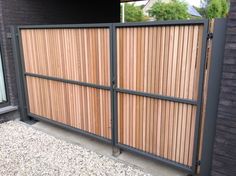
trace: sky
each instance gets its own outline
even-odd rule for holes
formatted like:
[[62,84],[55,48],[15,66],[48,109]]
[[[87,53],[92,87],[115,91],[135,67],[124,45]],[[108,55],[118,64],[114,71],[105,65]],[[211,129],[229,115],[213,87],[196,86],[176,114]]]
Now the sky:
[[200,7],[200,0],[187,0],[185,1],[192,5],[199,7]]
[[[194,5],[195,6],[200,7],[200,0],[186,0],[184,1],[190,4],[190,5]],[[146,4],[147,0],[145,1],[136,2],[137,5],[141,5]]]

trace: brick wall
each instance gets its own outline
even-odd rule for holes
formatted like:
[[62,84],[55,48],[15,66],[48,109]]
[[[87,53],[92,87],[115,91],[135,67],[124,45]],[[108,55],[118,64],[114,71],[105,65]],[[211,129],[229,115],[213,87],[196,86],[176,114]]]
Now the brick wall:
[[229,16],[227,24],[227,31],[225,51],[223,70],[222,76],[220,98],[218,108],[218,114],[216,130],[216,134],[214,148],[212,168],[212,176],[236,176],[236,0],[231,0],[231,7]]
[[92,23],[119,22],[120,18],[120,14],[119,13],[120,9],[119,0],[107,0],[99,1],[92,2],[94,1],[55,0],[0,0],[0,40],[2,51],[3,58],[5,63],[6,72],[5,72],[9,96],[10,96],[10,105],[18,105],[16,82],[16,76],[14,66],[12,48],[11,39],[7,39],[7,33],[10,32],[10,26],[13,25],[36,24],[57,24],[80,23]]

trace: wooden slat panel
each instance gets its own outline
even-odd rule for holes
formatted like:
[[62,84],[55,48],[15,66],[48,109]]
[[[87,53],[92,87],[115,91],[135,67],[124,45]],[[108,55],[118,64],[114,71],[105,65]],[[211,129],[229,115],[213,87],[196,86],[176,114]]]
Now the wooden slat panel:
[[110,86],[110,48],[109,29],[103,28],[98,28],[96,29],[25,29],[21,30],[24,59],[26,72],[62,78],[72,80],[78,80],[78,81]]
[[[202,35],[198,35],[203,29],[203,25],[186,25],[184,26],[141,27],[135,28],[136,27],[118,28],[117,31],[117,39],[120,44],[116,46],[119,53],[117,56],[118,66],[118,87],[128,89],[151,93],[160,94],[168,96],[174,96],[178,98],[187,98],[195,100],[197,99],[197,89],[192,88],[198,85],[198,79],[193,79],[199,77],[199,72],[200,68],[198,63],[201,58],[201,54],[195,51],[201,51]],[[160,74],[155,74],[155,71],[162,71],[163,68],[165,70]],[[161,39],[161,44],[157,45],[158,39]],[[146,63],[140,62],[140,58],[145,61],[147,59]],[[145,87],[137,86],[137,80],[139,84]],[[166,106],[169,110],[169,103],[167,102]],[[145,36],[145,39],[141,40],[141,36]],[[132,72],[132,73],[128,74],[127,69]],[[181,70],[181,74],[175,73]],[[183,45],[182,50],[179,44]],[[179,94],[176,93],[179,91],[183,93]],[[138,71],[137,74],[131,74]],[[124,44],[120,43],[125,40]],[[144,73],[140,72],[144,69]],[[163,86],[163,90],[159,88]],[[176,88],[178,91],[174,91]],[[140,78],[144,77],[144,79]]]
[[111,139],[111,112],[110,92],[105,90],[101,90],[90,88],[69,84],[52,81],[31,77],[27,77],[27,83],[29,99],[30,111],[31,113],[51,119],[89,132],[103,137]]
[[[193,150],[193,144],[194,124],[196,116],[196,107],[192,105],[188,105],[177,103],[172,102],[168,102],[170,107],[173,114],[175,113],[174,117],[178,123],[171,123],[168,124],[160,122],[165,121],[168,114],[166,114],[161,105],[166,102],[162,100],[155,100],[155,99],[138,96],[120,93],[118,95],[118,105],[119,109],[118,112],[119,126],[118,135],[119,137],[118,142],[144,151],[156,155],[181,163],[190,167],[192,163],[192,154],[189,153],[188,150]],[[187,124],[182,120],[181,122],[182,115],[187,116],[187,113],[183,114],[179,109],[180,107],[186,109],[184,110],[190,109],[191,115],[187,117],[192,123],[188,129],[185,125]],[[133,126],[139,126],[132,135],[127,136],[122,129],[128,128],[127,130],[131,127],[126,124],[126,121],[130,121],[131,118],[133,121]],[[170,124],[172,128],[175,129],[185,128],[185,130],[175,131],[176,134],[171,137],[166,138],[160,132],[161,128],[165,135],[169,131],[170,133]],[[178,136],[182,136],[181,141],[181,147],[177,149],[173,143],[178,141]],[[134,112],[138,113],[140,109],[146,109],[146,113],[135,115],[135,113],[131,114],[130,112]],[[138,120],[139,118],[146,119],[145,123],[139,123]],[[139,108],[130,105],[134,102],[134,101],[135,100]],[[144,101],[149,102],[149,106],[152,108],[149,108],[143,103]],[[139,140],[139,141],[135,143],[131,141],[135,138]],[[180,157],[176,158],[176,153],[178,149],[179,156]],[[187,152],[183,151],[185,145],[189,147],[186,148]],[[168,151],[166,153],[162,150],[164,149]],[[164,141],[166,142],[162,142],[162,138],[165,138]],[[166,144],[168,147],[165,149]],[[128,137],[131,140],[127,140]],[[157,141],[159,142],[154,142],[154,140]],[[143,139],[142,141],[139,139]],[[185,160],[185,156],[187,156]]]
[[[183,26],[142,27],[117,28],[117,52],[118,74],[117,79],[118,87],[133,90],[187,99],[197,100],[200,69],[202,40],[203,25],[185,25]],[[188,166],[192,166],[195,123],[197,106],[166,101],[119,93],[118,100],[119,142],[130,146],[177,162]]]
[[[117,28],[117,81],[118,87],[133,90],[187,99],[197,100],[200,69],[203,25],[184,25],[182,26],[138,27]],[[61,78],[109,86],[110,82],[110,49],[109,29],[100,28],[96,29],[33,29],[21,31],[26,72],[58,77]],[[188,166],[192,165],[195,123],[197,106],[184,104],[118,93],[118,139],[121,143]],[[111,139],[111,98],[109,91],[95,89],[36,78],[27,77],[27,83],[31,113],[38,115]]]

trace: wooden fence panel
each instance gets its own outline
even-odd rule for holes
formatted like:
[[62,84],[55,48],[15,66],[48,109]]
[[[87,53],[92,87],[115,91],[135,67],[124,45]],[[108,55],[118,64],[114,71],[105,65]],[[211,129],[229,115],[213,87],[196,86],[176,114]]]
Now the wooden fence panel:
[[[193,146],[194,138],[193,136],[194,134],[196,114],[196,107],[192,105],[188,105],[184,104],[171,102],[127,94],[119,93],[118,96],[118,137],[119,141],[118,142],[147,152],[156,155],[190,166],[191,166],[192,162]],[[137,104],[134,107],[134,101]]]
[[[110,87],[110,32],[108,27],[104,28],[90,28],[68,29],[21,29],[22,50],[24,58],[24,62],[25,72],[42,76],[46,76],[58,78],[66,80],[77,81]],[[111,94],[109,90],[105,90],[56,81],[28,76],[26,78],[29,106],[29,112],[33,114],[53,120],[106,138],[111,139]]]
[[98,29],[26,29],[21,31],[21,35],[23,48],[23,52],[26,72],[72,80],[102,85],[110,86],[110,48],[109,29],[105,28]]
[[[202,51],[203,35],[205,27],[203,24],[187,24],[181,25],[142,26],[136,27],[116,27],[116,44],[117,62],[115,70],[111,70],[110,48],[112,48],[110,41],[110,27],[98,28],[56,29],[21,29],[22,50],[24,58],[24,66],[26,75],[26,84],[30,113],[72,126],[108,139],[112,138],[111,130],[112,112],[112,103],[111,94],[113,89],[119,91],[114,91],[117,95],[117,111],[118,123],[118,143],[126,145],[157,156],[170,160],[188,167],[192,167],[194,148],[194,142],[197,108],[197,104],[177,102],[181,99],[190,100],[189,102],[196,102],[199,98],[198,92]],[[49,78],[33,76],[32,74],[57,78],[84,83],[89,83],[99,86],[105,86],[106,90],[95,88],[73,84]],[[132,95],[125,90],[137,91],[148,94],[161,95],[177,99],[176,102],[138,95]],[[111,85],[111,73],[116,70],[117,74],[115,85]],[[123,93],[116,93],[125,88]]]
[[118,65],[117,72],[118,72],[117,83],[118,87],[126,89],[174,97],[179,98],[191,99],[195,100],[197,99],[198,83],[201,55],[201,49],[203,26],[201,25],[187,25],[183,26],[169,26],[159,27],[117,28],[117,61]]
[[103,137],[111,139],[111,112],[110,91],[102,90],[91,88],[70,84],[53,81],[32,77],[27,77],[27,82],[29,101],[29,111],[34,114],[75,127]]
[[[116,29],[117,37],[117,84],[118,88],[147,93],[155,94],[196,101],[198,98],[198,88],[200,73],[202,42],[204,25],[179,25],[177,26],[133,27],[124,27]],[[122,93],[118,93],[118,142],[132,147],[182,164],[191,167],[193,158],[195,127],[197,106],[188,104],[150,98]]]

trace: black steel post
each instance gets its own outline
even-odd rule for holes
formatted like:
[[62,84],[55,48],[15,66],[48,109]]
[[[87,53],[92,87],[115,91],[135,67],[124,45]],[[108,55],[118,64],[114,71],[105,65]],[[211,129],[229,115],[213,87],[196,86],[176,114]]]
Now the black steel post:
[[112,41],[111,45],[112,51],[112,94],[113,100],[112,98],[113,114],[113,150],[113,156],[117,156],[121,153],[120,149],[117,145],[118,141],[118,127],[117,110],[117,94],[116,90],[117,84],[117,70],[116,72],[117,67],[117,63],[116,59],[117,55],[116,36],[116,29],[114,25],[112,25],[111,33],[112,35]]
[[204,83],[205,72],[205,68],[207,53],[207,46],[209,25],[209,20],[205,20],[203,24],[204,24],[204,28],[203,32],[202,41],[201,55],[200,70],[199,80],[198,93],[197,108],[195,124],[194,137],[194,143],[193,147],[194,147],[193,153],[192,166],[192,170],[196,173],[198,154],[198,144],[199,134],[200,122],[202,114],[202,106]]
[[215,134],[216,123],[218,107],[220,88],[221,77],[222,73],[222,69],[224,53],[226,26],[226,20],[224,19],[216,19],[214,23],[214,31],[212,44],[212,48],[211,63],[209,73],[208,90],[206,107],[204,128],[203,135],[203,142],[201,160],[200,171],[200,175],[202,176],[206,176],[210,175],[211,171],[212,157],[213,149]]
[[19,44],[19,37],[17,29],[13,26],[11,27],[12,41],[13,52],[14,58],[14,62],[16,74],[17,87],[18,95],[19,108],[21,117],[21,120],[25,121],[29,120],[29,117],[27,115],[27,108],[25,96],[24,80],[23,82],[24,76],[22,68],[21,56]]

